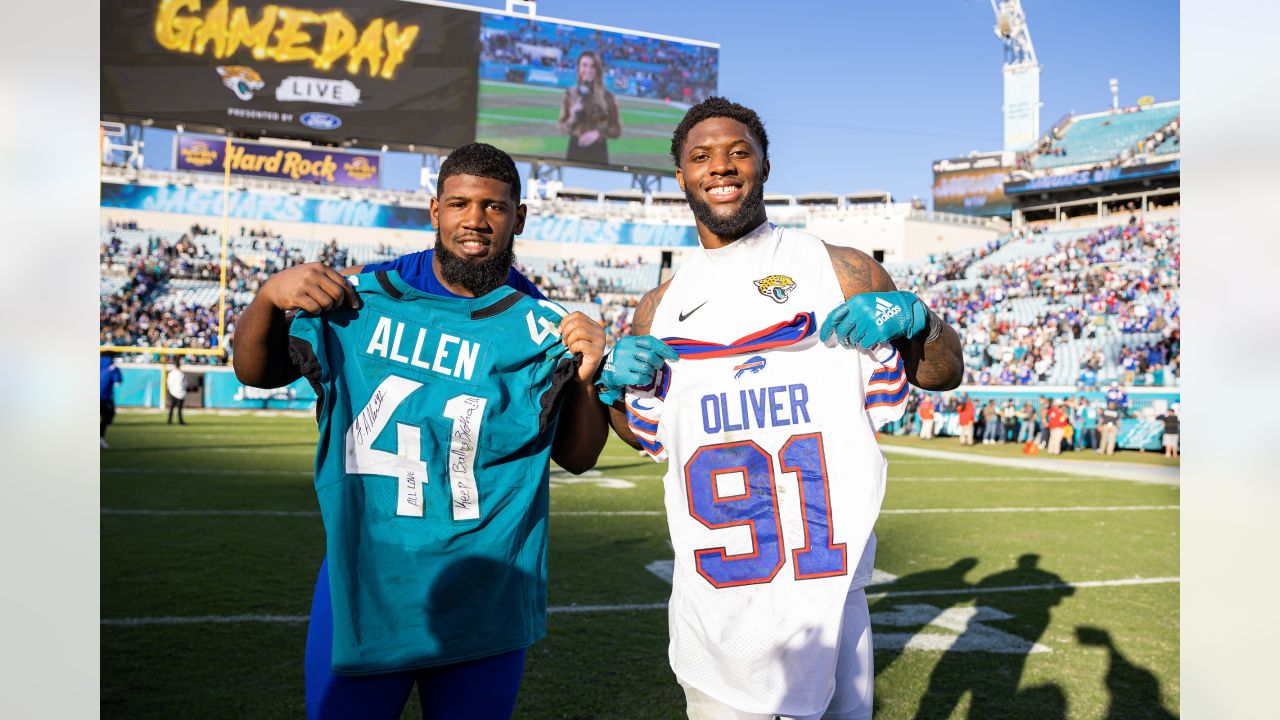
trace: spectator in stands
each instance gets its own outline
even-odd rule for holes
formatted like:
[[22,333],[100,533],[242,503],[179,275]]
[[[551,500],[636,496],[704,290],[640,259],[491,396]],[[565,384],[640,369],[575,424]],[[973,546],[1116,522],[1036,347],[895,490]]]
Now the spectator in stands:
[[1096,405],[1085,398],[1081,398],[1079,404],[1079,413],[1080,439],[1076,444],[1076,448],[1098,449],[1098,432],[1097,427],[1099,414]]
[[967,394],[961,395],[959,407],[958,408],[959,444],[972,446],[974,441],[975,406]]
[[1100,413],[1101,445],[1099,452],[1105,455],[1114,455],[1121,417],[1117,404],[1114,400],[1108,400],[1106,408]]
[[1120,362],[1123,373],[1123,383],[1127,386],[1133,386],[1135,379],[1137,370],[1138,360],[1136,353],[1129,348],[1125,348],[1121,351]]
[[1049,445],[1049,432],[1048,413],[1050,406],[1050,402],[1047,396],[1041,396],[1037,402],[1036,411],[1036,420],[1038,436],[1037,444],[1042,448],[1048,449]]
[[1062,444],[1068,422],[1067,414],[1060,399],[1054,399],[1047,413],[1047,423],[1049,431],[1048,446],[1048,453],[1052,455],[1061,454]]
[[597,164],[608,164],[607,139],[618,139],[623,128],[614,96],[605,86],[605,69],[603,61],[595,51],[585,50],[577,58],[577,81],[574,86],[566,89],[562,102],[558,123],[560,131],[569,136],[566,160]]
[[1018,412],[1013,399],[1008,397],[1005,402],[1000,411],[1002,428],[1001,442],[1010,442],[1015,441],[1018,421]]
[[100,354],[100,448],[106,450],[109,446],[105,440],[105,432],[109,425],[113,422],[115,414],[114,391],[116,385],[122,383],[122,373],[114,363],[114,355],[109,351],[105,351]]
[[998,441],[1000,434],[1000,426],[999,411],[993,399],[989,399],[985,405],[981,408],[981,416],[983,423],[983,445],[994,444]]
[[1096,370],[1087,364],[1082,371],[1076,385],[1083,391],[1094,391],[1098,390],[1098,380]]
[[1164,422],[1164,429],[1162,443],[1164,450],[1164,456],[1167,458],[1179,458],[1179,438],[1180,422],[1175,410],[1171,407],[1164,413],[1156,418]]
[[931,396],[925,395],[921,400],[917,409],[920,420],[920,438],[926,440],[934,438],[934,422],[935,414],[934,405]]
[[1106,393],[1106,398],[1109,403],[1114,402],[1118,411],[1120,412],[1122,417],[1128,416],[1129,406],[1129,396],[1120,387],[1117,382],[1112,382],[1110,387]]
[[186,425],[183,415],[183,408],[187,391],[186,386],[186,376],[181,367],[179,355],[175,354],[172,358],[172,366],[166,375],[168,418],[167,424],[172,424],[175,407],[176,407],[179,425]]
[[1020,444],[1026,443],[1034,440],[1035,416],[1035,410],[1029,400],[1025,401],[1018,413],[1019,427],[1016,442]]

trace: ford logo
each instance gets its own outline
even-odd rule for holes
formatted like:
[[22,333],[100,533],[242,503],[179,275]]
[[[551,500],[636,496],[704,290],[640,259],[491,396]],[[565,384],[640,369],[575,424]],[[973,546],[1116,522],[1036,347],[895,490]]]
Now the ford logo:
[[321,130],[332,130],[341,126],[342,122],[338,117],[327,113],[319,112],[310,112],[301,115],[299,121],[304,125],[311,128]]

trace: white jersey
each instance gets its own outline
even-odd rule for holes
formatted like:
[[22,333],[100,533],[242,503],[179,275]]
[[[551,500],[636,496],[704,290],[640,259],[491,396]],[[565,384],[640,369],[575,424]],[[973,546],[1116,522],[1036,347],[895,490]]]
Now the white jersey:
[[823,712],[832,696],[843,609],[855,575],[864,586],[869,580],[874,549],[872,530],[883,496],[887,464],[874,439],[877,424],[901,416],[908,390],[900,356],[888,345],[874,355],[818,342],[817,324],[844,299],[825,245],[815,236],[766,224],[726,248],[696,253],[673,277],[654,316],[650,333],[667,341],[682,357],[665,368],[653,387],[629,391],[626,401],[631,428],[654,459],[669,460],[663,488],[676,565],[669,613],[671,666],[680,681],[742,712],[802,715]]

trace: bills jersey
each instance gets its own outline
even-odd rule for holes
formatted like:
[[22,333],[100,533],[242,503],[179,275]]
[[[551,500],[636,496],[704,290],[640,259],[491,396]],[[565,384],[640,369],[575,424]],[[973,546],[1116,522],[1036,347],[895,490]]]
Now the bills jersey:
[[900,356],[888,345],[870,354],[818,341],[817,324],[844,299],[826,248],[817,237],[767,224],[728,247],[697,253],[673,277],[655,313],[651,334],[664,339],[681,356],[662,371],[653,386],[629,391],[626,400],[629,423],[647,452],[668,462],[663,495],[676,559],[669,615],[671,667],[682,682],[744,712],[801,715],[823,712],[832,695],[843,608],[856,574],[870,575],[870,559],[858,574],[859,557],[875,557],[872,530],[884,492],[886,462],[875,441],[876,425],[901,416],[908,390]]
[[506,286],[475,299],[446,299],[415,290],[394,273],[380,271],[351,277],[363,304],[359,311],[346,307],[318,315],[299,314],[291,325],[290,351],[295,363],[316,390],[319,433],[314,483],[325,527],[333,614],[333,670],[347,674],[370,674],[453,663],[526,647],[545,635],[549,455],[555,429],[558,391],[576,372],[576,362],[560,342],[558,324],[565,311],[553,302],[533,299]]

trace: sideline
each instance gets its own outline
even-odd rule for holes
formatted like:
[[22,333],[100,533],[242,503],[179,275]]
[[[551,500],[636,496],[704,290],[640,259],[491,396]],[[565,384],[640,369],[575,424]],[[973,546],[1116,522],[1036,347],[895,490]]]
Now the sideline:
[[[914,457],[1007,467],[1032,470],[1125,480],[1154,484],[1180,486],[1180,468],[1113,462],[1103,462],[1042,458],[1003,458],[949,451],[899,446],[883,443],[878,446],[886,454],[896,454]],[[894,482],[891,475],[888,482]]]

